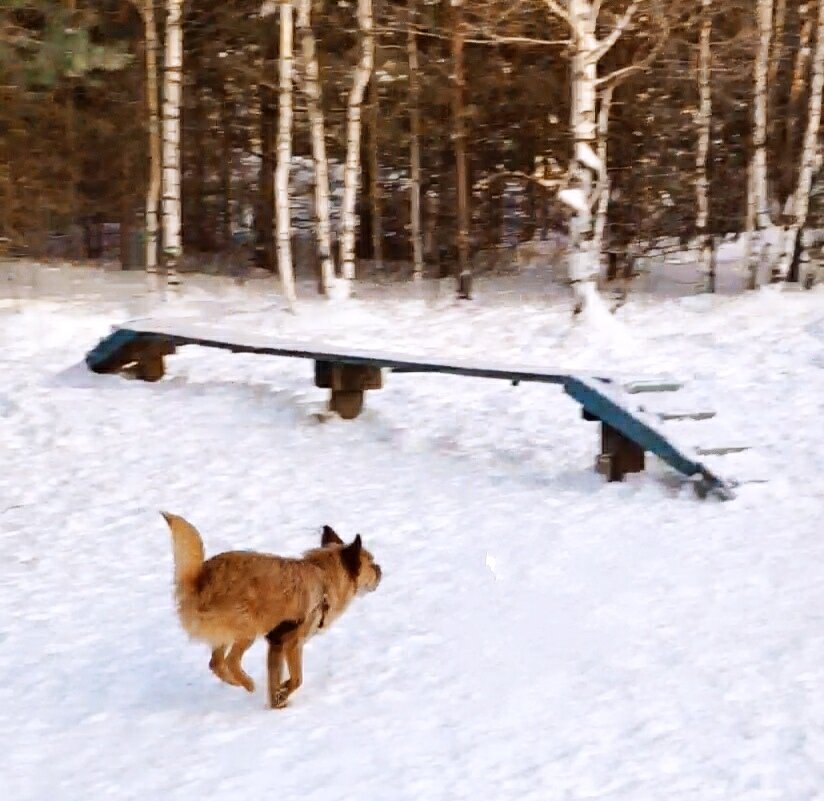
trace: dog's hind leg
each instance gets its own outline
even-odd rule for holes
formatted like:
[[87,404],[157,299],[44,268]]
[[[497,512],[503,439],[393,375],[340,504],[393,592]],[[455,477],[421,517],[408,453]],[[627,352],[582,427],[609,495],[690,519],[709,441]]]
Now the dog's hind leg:
[[213,649],[209,665],[211,671],[222,681],[233,686],[240,686],[238,681],[234,677],[229,670],[225,660],[225,646],[220,646]]
[[254,692],[254,681],[243,670],[240,663],[243,655],[250,648],[254,641],[253,639],[237,640],[232,646],[226,658],[226,667],[229,674],[236,680],[234,681],[249,692]]

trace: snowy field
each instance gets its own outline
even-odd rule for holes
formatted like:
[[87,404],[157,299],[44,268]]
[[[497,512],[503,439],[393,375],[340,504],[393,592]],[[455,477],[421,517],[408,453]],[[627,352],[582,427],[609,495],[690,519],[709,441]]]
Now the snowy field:
[[[479,281],[477,301],[459,306],[430,287],[373,288],[344,306],[308,300],[296,317],[285,314],[271,286],[189,278],[180,299],[163,304],[147,299],[134,275],[0,267],[0,798],[10,801],[301,799],[305,801],[538,801],[599,798],[632,801],[796,801],[824,798],[824,291],[671,298],[635,295],[616,314],[616,330],[588,331],[573,327],[565,296],[521,296],[517,283]],[[368,393],[366,413],[353,422],[317,420],[325,394],[312,386],[311,363],[185,348],[168,360],[168,378],[155,386],[85,371],[81,357],[117,322],[145,314],[182,316],[286,336],[405,351],[683,377],[768,462],[771,481],[742,487],[734,502],[698,501],[687,484],[659,463],[623,484],[606,484],[592,471],[598,433],[559,388],[439,376],[387,375],[385,390]],[[218,682],[207,668],[207,648],[186,639],[173,613],[169,535],[158,509],[181,513],[201,527],[209,553],[238,546],[295,554],[315,543],[325,522],[349,538],[359,531],[385,571],[382,585],[306,648],[304,685],[284,712],[264,706],[264,644],[256,643],[244,663],[260,687],[253,696]]]

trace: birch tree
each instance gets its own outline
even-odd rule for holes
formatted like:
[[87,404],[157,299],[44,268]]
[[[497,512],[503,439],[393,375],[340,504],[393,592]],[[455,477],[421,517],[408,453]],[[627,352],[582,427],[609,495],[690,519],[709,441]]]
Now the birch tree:
[[369,82],[369,134],[367,148],[369,155],[369,210],[370,232],[372,236],[372,259],[375,269],[383,270],[383,200],[380,175],[380,88],[378,84],[378,77],[377,68],[380,63],[378,41],[376,36],[374,63],[372,69],[372,78]]
[[768,187],[767,156],[767,145],[768,123],[767,117],[768,99],[768,74],[770,63],[771,41],[773,21],[773,0],[757,0],[757,13],[758,44],[755,68],[752,175],[749,188],[748,205],[748,215],[754,219],[754,229],[749,247],[750,255],[750,286],[757,286],[760,269],[765,259],[766,250],[765,231],[770,225]]
[[407,40],[407,51],[409,78],[410,151],[410,227],[413,261],[413,277],[419,281],[423,276],[423,245],[421,219],[421,142],[420,83],[417,37],[414,27],[417,14],[417,0],[409,0],[408,9]]
[[771,88],[776,80],[784,48],[784,37],[786,25],[787,11],[787,0],[775,0],[773,31],[773,44],[768,75],[768,83]]
[[142,15],[144,25],[146,82],[146,95],[149,136],[149,179],[146,196],[145,221],[146,230],[145,251],[145,266],[148,282],[151,289],[158,289],[158,215],[161,186],[161,143],[159,113],[157,58],[158,43],[154,9],[154,0],[143,0]]
[[279,68],[279,111],[277,145],[277,162],[275,180],[277,263],[283,294],[291,309],[295,307],[296,296],[291,247],[290,172],[292,139],[293,111],[293,24],[294,16],[292,3],[288,1],[279,4],[280,14]]
[[181,138],[180,115],[182,92],[182,67],[183,49],[182,0],[166,0],[166,17],[163,108],[162,127],[163,132],[162,163],[163,236],[167,286],[174,291],[179,285],[177,266],[182,252],[181,230],[182,222],[181,197]]
[[712,0],[702,0],[701,26],[698,61],[699,97],[699,104],[697,117],[698,143],[696,154],[696,203],[697,207],[696,224],[697,241],[700,268],[707,280],[707,289],[711,292],[715,292],[715,276],[712,270],[712,241],[708,230],[709,218],[709,155],[712,113],[711,70]]
[[382,200],[380,176],[379,141],[379,132],[380,122],[379,118],[380,106],[379,87],[376,73],[373,68],[373,72],[369,87],[369,128],[368,144],[369,164],[368,168],[372,254],[375,269],[381,270],[383,266]]
[[800,23],[799,38],[794,61],[785,123],[783,145],[784,158],[783,158],[785,185],[789,187],[788,194],[791,198],[795,182],[795,163],[793,155],[796,148],[798,124],[802,116],[803,95],[807,84],[806,78],[808,74],[814,20],[810,3],[804,1],[799,8]]
[[597,209],[595,221],[594,242],[593,247],[597,254],[602,251],[607,221],[610,190],[610,180],[607,168],[608,148],[608,125],[614,88],[610,86],[604,90],[601,98],[598,116],[598,147],[597,154],[599,165],[599,175],[597,191]]
[[[598,199],[596,178],[605,170],[596,153],[598,134],[597,112],[599,91],[615,85],[646,66],[654,59],[663,37],[644,59],[602,76],[598,74],[598,64],[632,25],[642,0],[632,0],[621,16],[616,18],[610,32],[600,39],[597,34],[598,20],[602,10],[602,0],[567,0],[564,6],[560,0],[544,0],[549,11],[567,24],[571,34],[571,114],[570,125],[574,144],[573,157],[569,170],[570,185],[560,197],[574,211],[570,226],[570,248],[568,266],[569,280],[574,290],[576,314],[586,310],[605,312],[606,308],[597,291],[597,280],[600,270],[600,252],[594,224],[593,207]],[[663,20],[657,5],[652,3],[658,19]],[[606,130],[607,118],[601,126]]]
[[354,279],[355,269],[356,201],[359,185],[362,106],[365,92],[372,73],[374,57],[374,44],[372,0],[357,0],[357,16],[361,45],[361,54],[354,72],[353,82],[348,99],[346,121],[346,154],[344,170],[344,187],[342,208],[341,263],[341,273],[346,293],[350,290],[350,282]]
[[802,149],[798,178],[795,190],[791,199],[791,212],[792,221],[784,238],[784,245],[775,278],[779,280],[786,279],[789,273],[792,259],[807,220],[813,179],[819,160],[819,133],[822,110],[822,95],[824,91],[824,0],[818,0],[817,7],[816,40],[812,66],[812,80],[807,112],[807,121]]
[[331,244],[329,168],[325,142],[325,126],[322,103],[322,95],[316,44],[311,24],[311,0],[299,0],[298,13],[298,29],[301,38],[303,65],[303,84],[307,102],[315,179],[314,186],[315,194],[314,198],[317,246],[320,264],[320,286],[323,294],[329,295],[335,279],[335,267],[332,255]]

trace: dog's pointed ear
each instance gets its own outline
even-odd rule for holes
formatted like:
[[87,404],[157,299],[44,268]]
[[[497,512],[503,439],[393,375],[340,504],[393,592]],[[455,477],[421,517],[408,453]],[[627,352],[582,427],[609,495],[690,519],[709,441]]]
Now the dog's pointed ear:
[[346,570],[355,579],[360,571],[360,561],[362,546],[361,534],[358,534],[351,544],[347,546],[340,551],[341,559]]
[[343,541],[333,529],[329,525],[324,525],[322,532],[321,545],[324,547],[334,544],[338,545],[342,545]]

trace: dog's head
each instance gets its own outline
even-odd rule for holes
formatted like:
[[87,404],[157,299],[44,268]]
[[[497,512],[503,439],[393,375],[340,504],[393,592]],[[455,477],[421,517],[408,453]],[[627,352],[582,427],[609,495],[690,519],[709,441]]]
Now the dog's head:
[[374,591],[379,586],[382,576],[381,568],[375,561],[371,553],[363,547],[360,533],[348,546],[330,526],[326,525],[323,529],[321,544],[323,548],[337,551],[344,569],[353,581],[358,594]]

